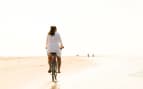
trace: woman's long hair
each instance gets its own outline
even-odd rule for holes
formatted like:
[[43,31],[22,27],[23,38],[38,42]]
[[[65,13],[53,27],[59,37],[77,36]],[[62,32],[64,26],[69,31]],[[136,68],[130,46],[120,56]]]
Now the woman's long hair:
[[48,34],[49,35],[54,36],[57,29],[56,26],[51,26],[50,30]]

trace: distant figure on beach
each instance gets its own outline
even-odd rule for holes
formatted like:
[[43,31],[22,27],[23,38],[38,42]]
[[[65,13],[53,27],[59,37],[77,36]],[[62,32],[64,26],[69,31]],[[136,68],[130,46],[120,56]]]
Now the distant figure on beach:
[[92,54],[92,57],[94,57],[94,54]]
[[56,26],[52,26],[51,25],[50,30],[47,35],[46,42],[46,47],[45,47],[47,50],[48,60],[49,68],[48,73],[52,72],[51,71],[50,65],[51,59],[51,53],[54,53],[52,52],[56,53],[57,57],[57,59],[58,73],[62,72],[60,71],[61,65],[61,49],[64,48],[60,34],[57,32],[57,30]]
[[89,53],[88,52],[87,56],[90,57]]
[[79,54],[78,54],[75,56],[79,56]]

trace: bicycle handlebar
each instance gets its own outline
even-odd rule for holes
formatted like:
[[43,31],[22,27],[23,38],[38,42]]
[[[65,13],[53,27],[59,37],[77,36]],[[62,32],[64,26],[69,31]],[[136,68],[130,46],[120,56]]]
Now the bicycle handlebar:
[[62,50],[64,47],[59,48]]

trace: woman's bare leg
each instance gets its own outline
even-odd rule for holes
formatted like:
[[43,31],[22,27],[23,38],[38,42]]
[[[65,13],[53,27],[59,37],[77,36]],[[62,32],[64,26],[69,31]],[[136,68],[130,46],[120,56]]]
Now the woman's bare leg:
[[51,60],[51,55],[48,55],[48,62],[49,68],[48,72],[50,73],[51,72],[51,68],[50,64]]
[[57,56],[57,61],[58,69],[58,73],[60,73],[61,63],[61,57],[59,56]]

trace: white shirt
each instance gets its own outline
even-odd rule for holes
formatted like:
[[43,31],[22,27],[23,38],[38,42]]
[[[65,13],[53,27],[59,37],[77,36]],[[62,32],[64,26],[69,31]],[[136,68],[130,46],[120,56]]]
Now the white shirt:
[[48,52],[56,52],[60,51],[60,45],[62,45],[62,41],[59,33],[57,32],[55,32],[55,35],[51,36],[52,35],[47,35],[47,40],[46,44],[48,48]]

